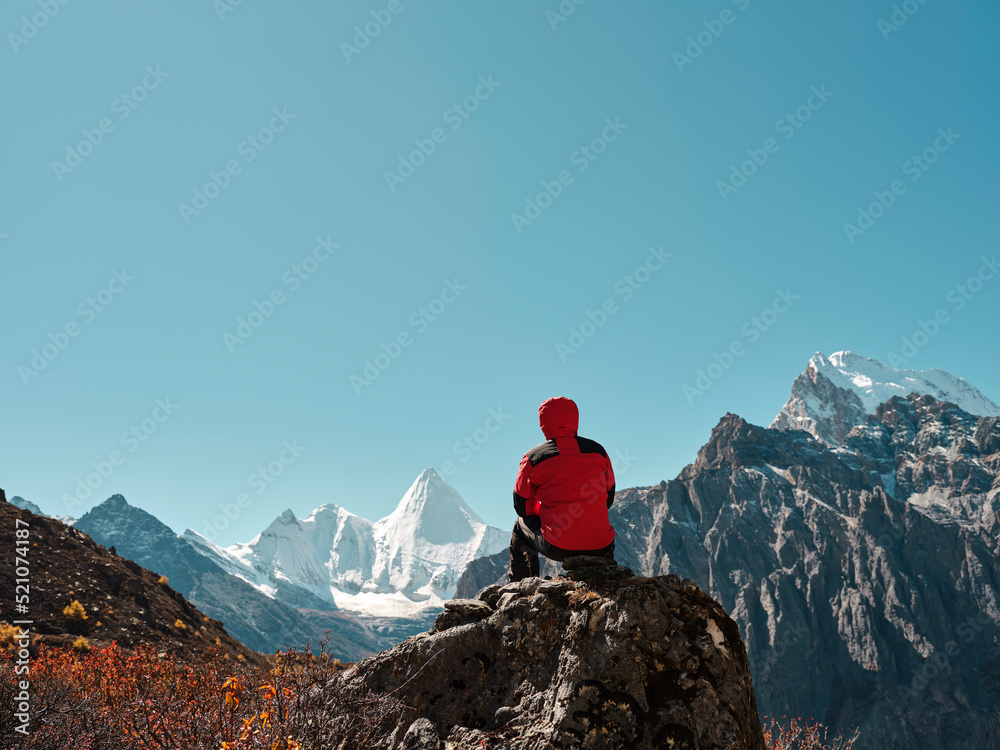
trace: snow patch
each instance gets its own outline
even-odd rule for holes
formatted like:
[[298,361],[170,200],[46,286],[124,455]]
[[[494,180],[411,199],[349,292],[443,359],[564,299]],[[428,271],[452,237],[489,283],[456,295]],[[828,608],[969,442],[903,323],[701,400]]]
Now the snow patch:
[[714,618],[709,617],[707,623],[707,631],[711,637],[716,648],[722,653],[728,657],[729,651],[725,644],[725,637]]

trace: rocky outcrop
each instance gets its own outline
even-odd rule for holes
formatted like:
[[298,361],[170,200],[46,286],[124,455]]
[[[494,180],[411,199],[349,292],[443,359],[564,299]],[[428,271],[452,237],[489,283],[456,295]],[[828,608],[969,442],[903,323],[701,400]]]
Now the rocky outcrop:
[[456,589],[455,599],[462,599],[474,597],[485,587],[496,582],[508,580],[507,576],[509,567],[509,553],[507,549],[486,557],[478,558],[470,563],[459,578]]
[[680,748],[764,750],[745,649],[736,626],[720,605],[692,584],[675,576],[636,579],[628,569],[615,566],[584,567],[552,580],[537,578],[485,588],[476,599],[448,602],[435,627],[361,663],[341,678],[339,686],[363,694],[388,693],[413,711],[381,748],[420,750],[552,750],[574,748],[597,750]]

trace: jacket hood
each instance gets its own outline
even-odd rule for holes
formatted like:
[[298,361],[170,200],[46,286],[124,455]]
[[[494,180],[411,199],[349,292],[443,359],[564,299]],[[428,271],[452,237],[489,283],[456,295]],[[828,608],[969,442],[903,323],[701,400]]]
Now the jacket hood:
[[577,434],[579,418],[578,408],[575,402],[565,397],[553,397],[543,402],[539,408],[539,424],[546,439],[574,436]]

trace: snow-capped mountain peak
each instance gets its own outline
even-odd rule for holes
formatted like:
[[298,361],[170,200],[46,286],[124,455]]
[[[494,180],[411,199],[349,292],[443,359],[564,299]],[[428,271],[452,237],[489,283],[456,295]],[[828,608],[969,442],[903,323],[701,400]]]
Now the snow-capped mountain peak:
[[791,396],[771,424],[771,428],[804,430],[830,445],[840,445],[854,426],[864,423],[879,405],[896,396],[904,397],[910,393],[933,396],[936,400],[953,403],[966,412],[980,416],[1000,416],[1000,405],[990,400],[964,379],[940,369],[916,371],[891,368],[876,360],[848,351],[840,351],[827,357],[818,352],[810,359],[805,371],[793,383]]
[[408,614],[436,605],[453,596],[459,575],[471,560],[506,548],[508,534],[485,524],[454,489],[447,485],[433,469],[424,470],[415,480],[390,515],[374,523],[331,503],[318,507],[305,519],[299,519],[288,509],[251,541],[221,548],[188,529],[184,536],[194,548],[268,595],[295,606],[318,599],[340,608],[375,614]]
[[407,491],[393,512],[375,525],[392,530],[391,534],[423,539],[433,544],[463,544],[473,537],[477,526],[485,524],[481,518],[470,508],[456,491],[444,482],[433,468],[428,468],[420,474]]

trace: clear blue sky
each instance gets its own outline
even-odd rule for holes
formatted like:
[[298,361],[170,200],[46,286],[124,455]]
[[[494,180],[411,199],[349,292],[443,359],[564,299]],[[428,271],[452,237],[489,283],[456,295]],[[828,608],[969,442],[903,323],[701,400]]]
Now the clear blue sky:
[[[549,395],[571,395],[582,408],[581,433],[635,459],[628,468],[619,456],[619,486],[648,485],[677,475],[728,410],[767,425],[813,352],[849,349],[884,361],[941,309],[948,319],[909,353],[907,367],[950,369],[1000,401],[996,324],[1000,279],[974,282],[975,294],[956,291],[997,252],[995,209],[1000,153],[996,136],[1000,8],[985,0],[905,4],[917,12],[893,29],[892,2],[586,2],[561,19],[558,3],[320,2],[53,2],[9,1],[2,12],[0,182],[0,356],[0,484],[51,512],[78,514],[116,492],[176,529],[204,529],[223,503],[245,505],[217,542],[248,540],[288,506],[301,516],[328,501],[375,520],[390,511],[419,472],[433,465],[491,524],[510,526],[512,482],[523,451],[540,441],[536,407]],[[734,343],[739,354],[698,395],[684,390]],[[69,510],[60,500],[101,467],[92,496]],[[890,206],[851,231],[878,192]],[[378,378],[361,385],[367,360],[377,366]],[[455,450],[466,435],[477,450]],[[592,336],[571,340],[572,326]]]

